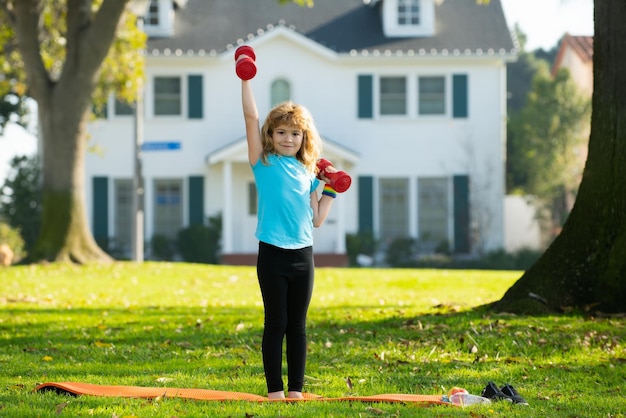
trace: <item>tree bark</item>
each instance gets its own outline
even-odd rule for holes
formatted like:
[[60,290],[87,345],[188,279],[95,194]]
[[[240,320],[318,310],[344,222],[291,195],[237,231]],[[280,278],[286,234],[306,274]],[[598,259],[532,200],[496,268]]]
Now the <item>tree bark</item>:
[[61,65],[54,65],[49,70],[44,64],[38,40],[42,4],[36,0],[20,0],[15,3],[12,24],[20,46],[20,53],[24,62],[30,93],[38,105],[42,150],[42,222],[40,236],[30,257],[31,261],[69,261],[83,263],[98,261],[111,261],[110,257],[96,244],[87,221],[85,205],[84,163],[87,139],[86,125],[93,91],[99,70],[115,37],[115,31],[128,0],[104,0],[96,15],[92,15],[92,0],[68,0],[65,58]]
[[493,305],[494,310],[523,313],[575,310],[614,313],[626,311],[626,24],[626,3],[622,0],[596,0],[594,14],[594,84],[589,151],[577,199],[561,233],[541,257],[505,294],[502,299]]

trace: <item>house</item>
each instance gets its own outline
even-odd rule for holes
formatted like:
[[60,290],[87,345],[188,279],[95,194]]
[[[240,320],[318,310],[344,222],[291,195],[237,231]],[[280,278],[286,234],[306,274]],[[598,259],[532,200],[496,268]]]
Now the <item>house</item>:
[[[258,72],[252,83],[262,119],[275,103],[289,99],[309,107],[325,141],[323,156],[352,175],[352,188],[339,196],[325,225],[314,232],[317,266],[346,264],[346,234],[369,232],[382,242],[409,237],[418,240],[422,252],[446,249],[457,254],[474,254],[504,247],[503,197],[506,132],[506,63],[516,58],[517,51],[498,0],[482,5],[473,0],[316,0],[312,9],[270,0],[190,0],[186,1],[152,0],[144,27],[150,37],[147,45],[142,169],[145,188],[145,241],[158,234],[174,238],[180,229],[220,213],[222,217],[222,259],[225,264],[255,264],[256,191],[247,158],[240,83],[234,71],[234,50],[242,44],[253,46]],[[106,118],[90,124],[90,142],[102,151],[86,156],[86,200],[95,238],[112,237],[128,252],[130,239],[134,136],[132,111],[111,98]]]
[[593,91],[593,36],[576,36],[566,33],[562,39],[559,46],[558,52],[552,67],[552,74],[555,75],[559,69],[564,68],[568,69],[573,80],[579,87],[581,92],[590,98]]

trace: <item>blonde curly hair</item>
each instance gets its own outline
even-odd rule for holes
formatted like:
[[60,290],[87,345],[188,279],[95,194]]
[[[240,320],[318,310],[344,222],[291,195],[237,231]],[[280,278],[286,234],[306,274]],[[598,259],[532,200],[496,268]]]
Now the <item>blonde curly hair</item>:
[[285,126],[302,130],[303,134],[303,139],[301,147],[296,154],[296,158],[303,164],[308,172],[315,174],[317,171],[316,163],[320,157],[322,149],[322,139],[316,127],[311,113],[304,106],[288,101],[279,104],[270,110],[263,124],[261,131],[263,149],[261,159],[264,164],[268,164],[267,156],[272,153],[277,153],[273,144],[272,137],[274,130],[279,126]]

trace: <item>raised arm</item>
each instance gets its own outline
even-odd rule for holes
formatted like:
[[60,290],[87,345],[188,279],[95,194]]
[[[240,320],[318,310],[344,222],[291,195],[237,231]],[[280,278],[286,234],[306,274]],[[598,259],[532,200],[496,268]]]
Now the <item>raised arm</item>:
[[251,84],[249,80],[242,80],[242,105],[246,129],[246,135],[248,147],[248,157],[251,165],[255,165],[259,159],[261,155],[263,147],[262,143],[258,111],[252,90]]

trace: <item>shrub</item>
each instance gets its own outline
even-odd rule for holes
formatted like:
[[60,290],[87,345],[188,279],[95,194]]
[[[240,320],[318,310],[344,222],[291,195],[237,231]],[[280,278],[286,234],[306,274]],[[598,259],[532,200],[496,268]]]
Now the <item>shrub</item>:
[[416,241],[412,238],[407,237],[405,238],[397,238],[392,241],[387,248],[385,262],[391,267],[411,267],[415,265],[416,251]]
[[179,231],[177,243],[178,249],[183,261],[210,264],[219,264],[219,258],[222,223],[220,214],[208,218],[208,226],[197,224],[191,225]]
[[8,245],[13,252],[13,264],[20,261],[26,256],[25,247],[24,241],[20,233],[20,230],[12,227],[5,223],[0,222],[0,245],[4,244]]
[[157,260],[166,261],[172,261],[174,257],[175,253],[175,248],[174,241],[164,235],[160,234],[154,234],[151,241],[151,246],[152,254]]
[[377,243],[372,232],[361,232],[354,234],[346,234],[346,250],[350,267],[351,266],[358,266],[357,257],[360,255],[366,255],[370,257],[374,257],[376,251]]
[[39,234],[41,222],[41,191],[39,163],[37,157],[16,156],[11,161],[11,167],[4,184],[0,189],[0,217],[4,217],[10,226],[20,231],[23,242],[23,247],[28,251],[34,246]]

